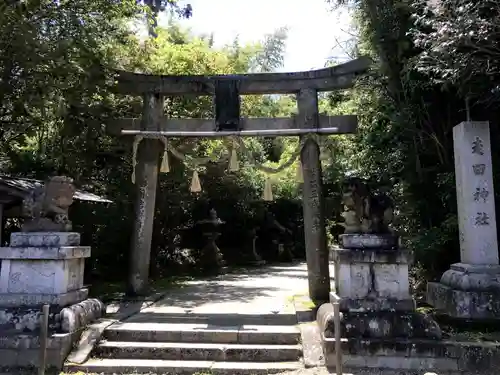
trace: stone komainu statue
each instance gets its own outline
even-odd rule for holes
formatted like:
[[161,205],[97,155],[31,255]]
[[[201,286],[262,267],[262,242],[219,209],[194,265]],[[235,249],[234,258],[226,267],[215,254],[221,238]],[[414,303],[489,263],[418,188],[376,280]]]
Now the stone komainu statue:
[[72,230],[72,224],[68,216],[68,210],[73,202],[73,197],[76,190],[73,184],[73,179],[62,176],[56,176],[48,180],[45,185],[36,187],[28,197],[23,202],[22,212],[26,220],[21,229],[24,232],[64,232]]
[[360,178],[351,177],[346,179],[343,184],[343,197],[342,201],[346,209],[343,214],[344,220],[345,233],[371,233],[378,234],[393,233],[389,226],[392,222],[394,213],[394,205],[392,199],[385,194],[373,194],[370,189],[366,181]]

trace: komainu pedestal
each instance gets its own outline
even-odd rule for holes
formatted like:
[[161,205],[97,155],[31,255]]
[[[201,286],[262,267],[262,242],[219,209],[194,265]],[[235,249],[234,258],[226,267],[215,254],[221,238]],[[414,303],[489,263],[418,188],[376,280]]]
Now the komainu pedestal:
[[[441,338],[441,331],[437,323],[430,317],[416,311],[416,303],[410,294],[409,279],[409,267],[412,261],[412,254],[410,250],[402,248],[398,237],[388,227],[392,214],[392,204],[386,199],[372,195],[360,180],[350,180],[344,192],[344,203],[349,221],[346,225],[346,234],[340,236],[340,247],[332,250],[331,259],[335,266],[335,292],[331,292],[331,301],[318,309],[317,320],[321,332],[326,364],[333,367],[336,363],[335,348],[335,328],[334,303],[338,303],[340,312],[340,328],[344,361],[343,365],[348,368],[366,367],[396,369],[434,369],[436,356],[432,349],[434,343]],[[456,363],[439,360],[443,362],[438,366],[440,370],[453,370]]]
[[90,257],[90,246],[80,246],[80,234],[71,232],[34,232],[28,233],[18,232],[11,235],[11,247],[0,247],[0,257],[2,264],[0,274],[0,304],[4,306],[35,305],[49,304],[63,307],[86,299],[88,295],[88,289],[83,287],[84,259]]
[[[0,247],[0,368],[6,367],[13,368],[37,366],[40,326],[43,305],[49,305],[49,331],[48,366],[53,367],[60,367],[84,327],[89,323],[101,317],[105,312],[105,305],[97,299],[88,299],[88,290],[84,285],[84,263],[91,253],[90,246],[80,246],[80,233],[70,232],[71,224],[68,218],[67,209],[71,203],[74,190],[69,185],[71,180],[57,176],[51,180],[42,188],[37,189],[25,203],[25,212],[27,219],[22,232],[11,233],[10,247]],[[59,231],[50,231],[46,229],[59,229]]]
[[49,324],[49,334],[58,334],[58,340],[68,333],[65,344],[71,349],[72,334],[90,322],[101,317],[105,309],[103,303],[95,299],[88,299],[88,290],[83,284],[85,258],[90,257],[91,247],[80,245],[80,234],[72,232],[19,232],[11,234],[10,247],[0,247],[1,266],[0,275],[0,328],[3,346],[11,340],[17,342],[20,335],[36,339],[40,328],[41,306],[46,304],[50,305]]
[[[408,268],[412,260],[411,252],[405,249],[375,248],[370,244],[385,242],[397,242],[397,238],[379,237],[375,234],[357,235],[356,241],[364,242],[364,248],[352,249],[339,248],[332,250],[332,258],[335,264],[335,278],[336,292],[331,292],[331,303],[323,304],[318,311],[317,319],[322,335],[326,366],[335,366],[335,321],[333,303],[338,301],[340,312],[340,322],[344,362],[344,366],[353,368],[362,367],[404,369],[432,369],[431,364],[435,356],[432,349],[432,342],[441,339],[441,331],[438,325],[432,318],[416,311],[416,304],[409,291]],[[347,235],[343,235],[346,243],[350,243],[354,239]],[[450,371],[454,366],[450,361]]]

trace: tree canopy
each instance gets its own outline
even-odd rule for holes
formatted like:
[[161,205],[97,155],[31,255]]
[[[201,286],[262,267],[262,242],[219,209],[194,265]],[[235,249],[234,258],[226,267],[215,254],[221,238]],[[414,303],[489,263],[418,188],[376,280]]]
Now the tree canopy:
[[[459,252],[453,148],[452,127],[467,119],[490,122],[492,144],[498,141],[498,112],[493,104],[497,101],[497,69],[494,59],[498,41],[497,29],[498,9],[494,2],[479,2],[466,0],[410,1],[388,0],[330,1],[334,6],[347,6],[352,13],[358,34],[356,53],[372,56],[374,63],[373,71],[358,83],[357,88],[341,98],[335,98],[335,106],[358,113],[360,120],[360,132],[350,140],[345,155],[350,165],[357,166],[357,172],[379,183],[393,188],[393,194],[399,209],[398,226],[407,240],[407,246],[415,251],[417,265],[414,270],[422,271],[420,280],[440,277],[450,264],[459,260]],[[494,181],[498,181],[498,150],[493,148]],[[425,287],[425,282],[419,282],[419,287]]]
[[[87,277],[121,279],[125,273],[133,218],[131,170],[131,141],[108,135],[104,129],[109,119],[140,116],[141,98],[114,95],[112,69],[161,74],[227,74],[275,71],[283,66],[288,30],[283,26],[255,43],[243,44],[237,39],[225,46],[215,47],[213,35],[198,35],[180,26],[175,17],[188,17],[197,10],[173,0],[65,1],[6,1],[0,13],[0,164],[4,173],[42,179],[52,174],[66,174],[74,178],[78,185],[109,197],[115,202],[110,206],[75,205],[72,219],[94,251]],[[358,114],[360,126],[358,135],[323,137],[322,152],[329,238],[335,242],[340,214],[340,184],[344,176],[352,173],[366,178],[392,194],[398,206],[397,229],[404,234],[408,246],[415,250],[419,273],[427,278],[437,277],[459,256],[453,154],[452,127],[468,118],[491,121],[492,144],[498,141],[497,107],[500,73],[496,61],[498,53],[499,4],[495,1],[453,0],[428,1],[420,0],[356,0],[328,2],[350,9],[358,39],[350,55],[369,55],[375,62],[370,72],[359,80],[354,89],[321,95],[320,110],[332,114]],[[250,243],[251,229],[263,224],[262,211],[272,210],[282,223],[293,229],[296,256],[303,256],[300,187],[295,181],[295,167],[272,176],[276,200],[268,205],[260,199],[266,176],[243,157],[239,172],[228,174],[226,162],[212,162],[199,172],[204,190],[198,197],[189,193],[190,165],[173,159],[172,172],[160,176],[155,217],[152,264],[156,275],[190,267],[197,261],[186,254],[183,232],[204,216],[208,205],[216,206],[219,216],[228,223],[221,238],[221,248],[230,262],[237,262],[244,247]],[[297,110],[293,96],[244,96],[242,110],[245,116],[275,117],[292,115]],[[245,141],[255,160],[276,167],[290,156],[297,145],[297,139],[250,139]],[[165,110],[168,117],[211,117],[211,99],[201,98],[167,98]],[[226,151],[222,142],[210,140],[190,141],[172,140],[185,154],[217,158]],[[160,27],[155,22],[159,12],[171,12],[169,25]],[[144,37],[133,31],[135,25],[146,22],[150,34]],[[335,46],[334,37],[318,35],[322,42]],[[493,165],[498,168],[499,150],[493,148]]]

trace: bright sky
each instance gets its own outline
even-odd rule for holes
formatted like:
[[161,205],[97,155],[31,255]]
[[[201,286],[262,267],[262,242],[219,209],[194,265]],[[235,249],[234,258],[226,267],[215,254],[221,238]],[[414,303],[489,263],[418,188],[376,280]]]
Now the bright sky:
[[[190,19],[180,21],[196,33],[214,34],[215,45],[223,45],[232,42],[237,35],[241,42],[255,42],[263,39],[264,35],[272,32],[281,27],[285,26],[289,27],[285,64],[282,71],[295,71],[315,69],[324,67],[328,57],[347,57],[341,48],[336,47],[336,39],[342,42],[350,38],[347,33],[351,19],[345,12],[331,12],[325,0],[182,0],[183,3],[190,3],[193,8],[193,15]],[[160,17],[159,24],[165,23],[166,17]]]

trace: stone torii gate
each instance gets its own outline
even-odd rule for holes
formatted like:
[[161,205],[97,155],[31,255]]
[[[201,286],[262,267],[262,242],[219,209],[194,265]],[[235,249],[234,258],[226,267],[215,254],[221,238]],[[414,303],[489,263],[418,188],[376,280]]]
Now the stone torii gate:
[[[115,121],[107,127],[112,134],[128,136],[145,136],[137,150],[136,185],[136,213],[131,249],[129,291],[134,294],[143,294],[147,289],[156,192],[162,146],[161,141],[146,136],[186,137],[262,136],[271,137],[316,134],[341,134],[354,133],[357,128],[357,117],[352,115],[344,116],[327,116],[318,113],[318,92],[330,91],[352,87],[355,78],[366,71],[369,66],[369,60],[363,57],[337,66],[308,72],[201,76],[167,76],[140,74],[120,71],[117,76],[117,91],[122,94],[143,96],[143,113],[141,119],[123,119]],[[307,139],[301,153],[303,180],[303,204],[306,252],[310,297],[317,301],[328,301],[330,289],[329,266],[323,209],[322,176],[319,145],[312,139]],[[277,94],[297,94],[298,114],[290,118],[240,118],[240,95],[254,95]],[[193,96],[210,95],[214,96],[215,119],[177,119],[164,117],[164,97],[169,96]]]

